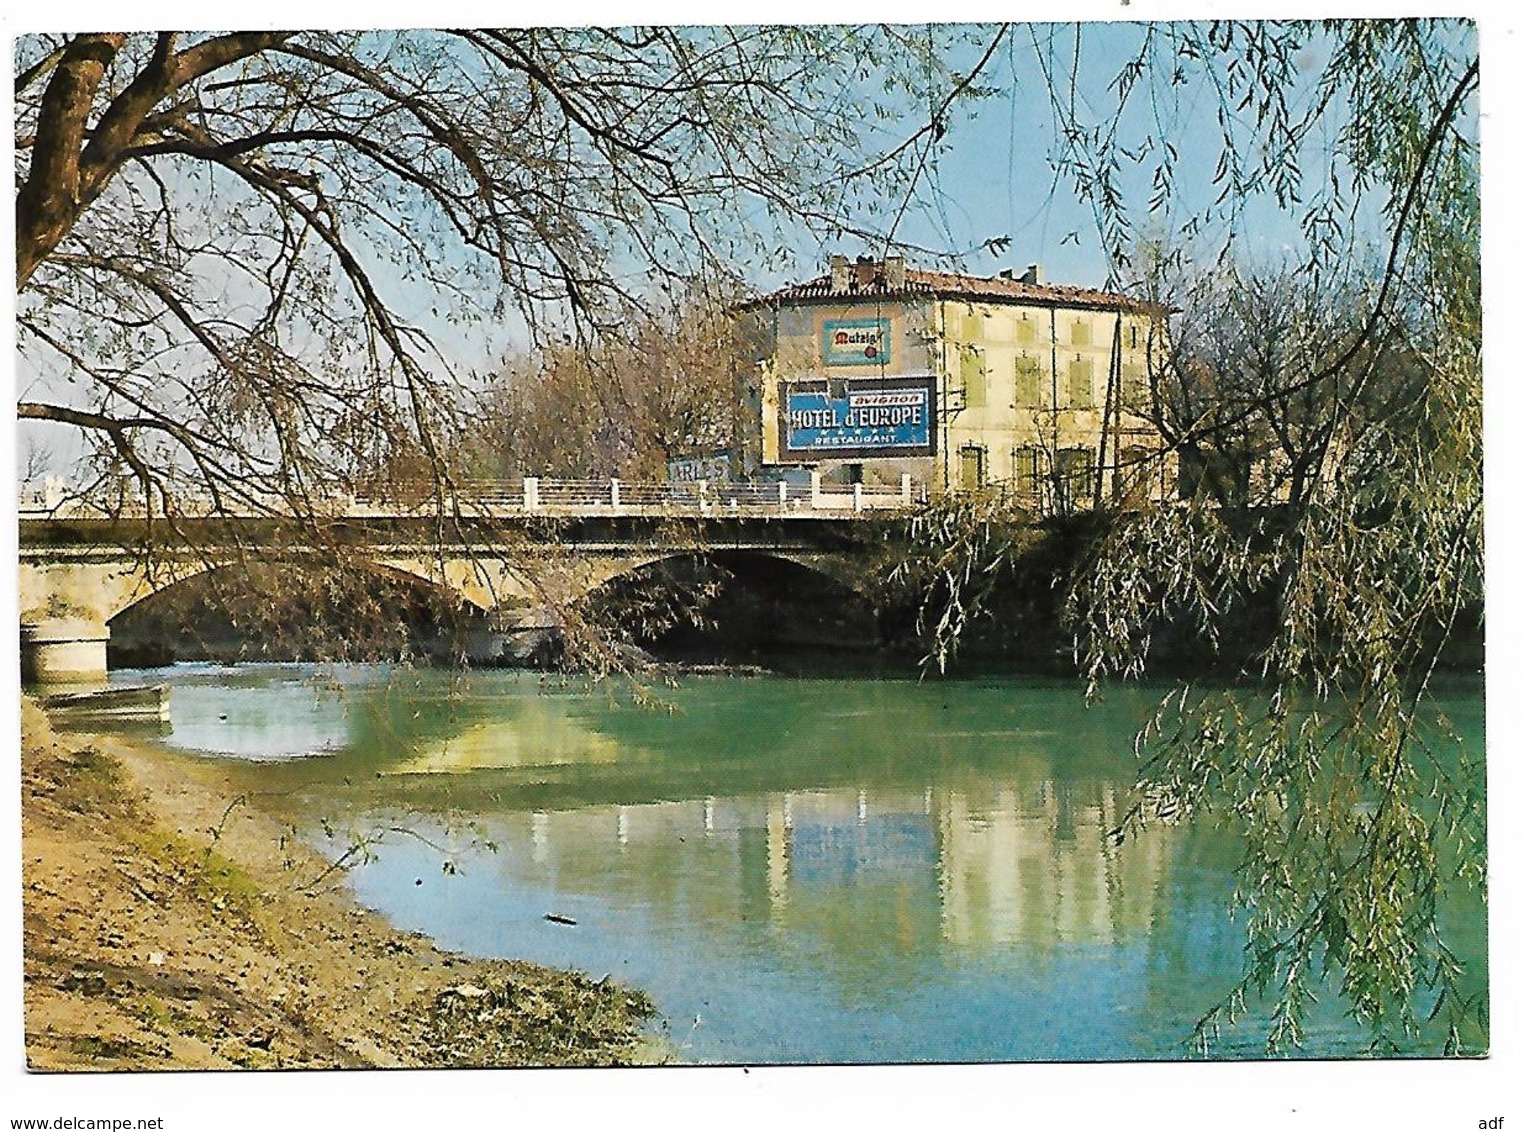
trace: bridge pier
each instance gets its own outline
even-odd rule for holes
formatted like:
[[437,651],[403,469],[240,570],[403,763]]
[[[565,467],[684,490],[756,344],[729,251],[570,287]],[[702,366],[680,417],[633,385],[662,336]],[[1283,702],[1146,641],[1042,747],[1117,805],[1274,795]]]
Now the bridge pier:
[[505,660],[515,664],[532,663],[536,657],[556,648],[560,625],[550,611],[542,606],[498,611],[491,618],[494,635],[492,642],[495,647],[491,660]]
[[108,626],[102,622],[84,618],[50,618],[23,623],[21,627],[20,653],[22,683],[90,682],[103,683],[107,672],[107,644],[110,634]]

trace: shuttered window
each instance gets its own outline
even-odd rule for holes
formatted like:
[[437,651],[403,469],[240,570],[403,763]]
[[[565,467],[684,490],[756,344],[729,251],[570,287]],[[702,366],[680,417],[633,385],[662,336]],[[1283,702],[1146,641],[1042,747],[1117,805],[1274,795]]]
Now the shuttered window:
[[983,356],[970,349],[965,349],[961,356],[961,370],[960,374],[964,391],[964,405],[968,408],[981,408],[987,405],[987,382]]
[[1087,448],[1071,448],[1059,452],[1059,470],[1068,498],[1076,503],[1089,499],[1093,491],[1094,452]]
[[984,449],[977,446],[969,445],[960,449],[960,485],[964,490],[975,491],[984,488],[986,475]]
[[1015,362],[1015,387],[1014,402],[1017,407],[1030,408],[1039,408],[1045,403],[1041,362],[1038,358],[1023,354],[1017,356]]
[[1092,409],[1095,404],[1093,363],[1089,358],[1075,357],[1067,366],[1067,400],[1069,408],[1078,409]]
[[1013,470],[1018,492],[1024,495],[1034,497],[1038,495],[1042,482],[1046,477],[1046,462],[1043,450],[1038,447],[1031,446],[1015,449],[1013,453]]
[[1145,412],[1149,407],[1149,389],[1145,376],[1144,367],[1136,363],[1127,363],[1122,366],[1123,407],[1135,412]]
[[1016,340],[1018,345],[1031,346],[1037,343],[1038,338],[1036,321],[1024,315],[1018,319],[1016,326]]
[[1073,320],[1071,324],[1071,344],[1075,346],[1088,346],[1092,344],[1091,325],[1089,317],[1081,317]]

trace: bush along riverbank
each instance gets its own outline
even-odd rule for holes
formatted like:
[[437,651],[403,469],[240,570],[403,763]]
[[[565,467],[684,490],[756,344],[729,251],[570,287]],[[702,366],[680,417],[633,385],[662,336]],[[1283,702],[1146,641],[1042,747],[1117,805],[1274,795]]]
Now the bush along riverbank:
[[229,789],[215,765],[143,751],[117,738],[58,736],[34,702],[22,702],[23,870],[25,1044],[28,1067],[40,1071],[274,1068],[626,1065],[664,1060],[664,1048],[647,1034],[655,1007],[643,993],[610,982],[527,963],[470,959],[442,951],[420,936],[398,932],[349,898],[342,876]]

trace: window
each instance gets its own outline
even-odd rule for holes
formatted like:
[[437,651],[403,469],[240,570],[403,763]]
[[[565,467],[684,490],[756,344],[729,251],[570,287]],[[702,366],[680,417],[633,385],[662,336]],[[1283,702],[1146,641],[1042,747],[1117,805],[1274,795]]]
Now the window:
[[1067,366],[1068,406],[1074,409],[1093,409],[1095,404],[1094,387],[1094,367],[1091,359],[1076,356]]
[[857,485],[864,483],[864,465],[860,463],[849,463],[842,466],[846,484]]
[[1146,412],[1149,408],[1150,392],[1142,366],[1136,363],[1125,363],[1121,370],[1124,407],[1135,412]]
[[968,343],[976,343],[982,341],[984,337],[984,321],[981,315],[970,311],[963,316],[962,339]]
[[1060,451],[1058,455],[1058,467],[1062,493],[1067,507],[1071,508],[1091,499],[1094,488],[1094,452],[1087,448],[1071,448]]
[[987,382],[983,359],[979,353],[966,347],[961,354],[960,365],[960,374],[964,392],[964,408],[981,408],[987,405]]
[[1030,408],[1039,408],[1044,402],[1041,364],[1038,358],[1023,354],[1016,357],[1015,364],[1015,395],[1014,402],[1017,407]]
[[1147,448],[1138,446],[1130,446],[1121,453],[1118,475],[1120,490],[1129,493],[1141,487],[1147,488],[1152,474],[1157,468],[1155,453]]
[[1043,482],[1046,477],[1046,462],[1043,451],[1040,447],[1030,446],[1013,450],[1013,468],[1017,491],[1025,496],[1034,497],[1039,495]]
[[1075,346],[1090,346],[1092,341],[1090,321],[1088,317],[1075,318],[1071,325],[1071,344]]
[[1037,345],[1037,322],[1025,314],[1021,314],[1016,324],[1016,340],[1018,345],[1027,346]]
[[960,450],[960,486],[963,490],[976,491],[984,487],[986,478],[985,459],[985,449],[975,445],[965,445]]

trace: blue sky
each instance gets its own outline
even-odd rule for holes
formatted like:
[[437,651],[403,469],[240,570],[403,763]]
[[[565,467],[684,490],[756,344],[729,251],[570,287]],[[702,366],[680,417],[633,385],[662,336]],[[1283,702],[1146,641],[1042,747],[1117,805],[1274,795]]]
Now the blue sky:
[[[1059,85],[1058,98],[1067,99],[1069,70],[1079,47],[1073,95],[1077,115],[1086,125],[1108,121],[1116,110],[1115,77],[1136,56],[1148,24],[1122,22],[1085,24],[1013,23],[977,81],[993,93],[957,103],[945,137],[893,231],[912,263],[989,275],[1039,262],[1046,280],[1086,286],[1106,285],[1110,268],[1092,206],[1077,195],[1072,176],[1054,168],[1060,147],[1051,81]],[[1211,181],[1222,142],[1215,95],[1198,67],[1189,82],[1172,87],[1159,69],[1144,73],[1121,120],[1123,143],[1131,148],[1149,135],[1169,140],[1179,153],[1172,191],[1158,210],[1149,210],[1154,157],[1124,172],[1122,185],[1130,219],[1139,235],[1170,236],[1186,219],[1209,214],[1218,191]],[[793,254],[792,264],[768,267],[759,260],[734,264],[746,285],[761,292],[821,273],[830,254],[879,253],[883,245],[855,239],[823,239],[799,226],[785,225],[780,238]],[[1268,195],[1247,201],[1232,228],[1237,254],[1258,262],[1295,258],[1301,244],[1297,209],[1281,210]],[[490,366],[516,336],[506,324],[493,331],[444,332],[450,354],[469,367]],[[904,118],[876,129],[865,121],[863,130],[884,150],[921,128],[927,109],[906,104]],[[1336,103],[1326,115],[1327,128],[1314,135],[1303,165],[1309,192],[1323,180],[1318,153],[1343,123],[1344,109]],[[1352,227],[1351,248],[1381,247],[1380,198],[1368,200]],[[976,39],[946,60],[952,70],[970,69],[998,27],[994,22],[967,25]],[[1200,233],[1193,248],[1200,257],[1214,256],[1230,230],[1220,219]],[[1296,58],[1304,75],[1317,76],[1328,54],[1313,44]],[[1155,48],[1159,66],[1174,66],[1174,54],[1160,23]],[[1253,148],[1254,124],[1235,120],[1231,126],[1242,144]],[[1455,20],[1452,31],[1460,42],[1475,39],[1470,26]],[[638,288],[642,271],[631,268],[626,283]],[[1310,80],[1292,102],[1310,99]],[[897,202],[881,202],[888,215]],[[991,249],[990,240],[1009,240]]]
[[[1054,170],[1053,161],[1060,147],[1049,80],[1057,80],[1061,100],[1077,47],[1080,61],[1073,95],[1082,123],[1100,123],[1110,118],[1117,104],[1112,81],[1143,40],[1142,24],[1085,24],[1077,37],[1075,24],[1014,24],[979,81],[999,92],[963,106],[934,167],[935,176],[895,234],[910,245],[963,255],[961,266],[980,275],[1041,262],[1048,280],[1086,285],[1105,284],[1109,267],[1090,205],[1078,198],[1072,178]],[[1122,135],[1133,147],[1149,134],[1170,140],[1180,154],[1174,187],[1162,209],[1150,212],[1152,159],[1145,159],[1121,182],[1131,219],[1139,233],[1175,233],[1186,218],[1207,214],[1217,194],[1212,178],[1222,141],[1215,94],[1198,71],[1192,81],[1172,88],[1156,69],[1139,81],[1122,119]],[[1247,202],[1233,237],[1242,254],[1254,259],[1277,259],[1296,253],[1302,244],[1296,210],[1283,211],[1267,196]],[[1345,107],[1335,103],[1302,164],[1309,191],[1322,180],[1315,150],[1330,142],[1345,119]],[[1380,198],[1368,201],[1351,227],[1355,243],[1381,241]],[[1328,55],[1314,45],[1296,58],[1303,75],[1316,76]],[[1201,252],[1216,252],[1228,231],[1220,224],[1200,237]],[[1253,146],[1253,122],[1232,122],[1242,143]],[[1451,29],[1458,42],[1475,42],[1473,29],[1457,21]],[[1009,237],[1009,246],[997,252],[980,246],[996,237]],[[1168,44],[1160,42],[1157,57],[1163,66],[1174,63]],[[1312,96],[1309,80],[1297,94],[1303,104]],[[817,261],[834,249],[815,246]]]

